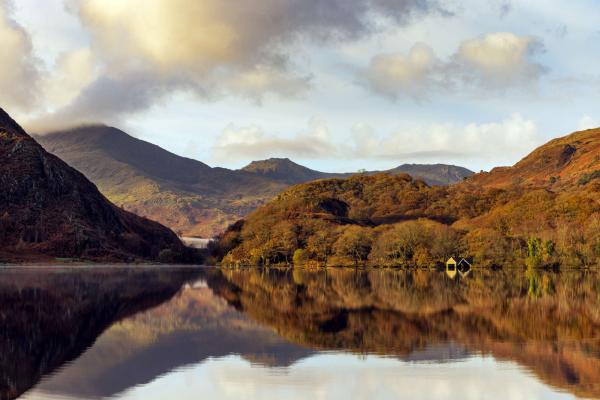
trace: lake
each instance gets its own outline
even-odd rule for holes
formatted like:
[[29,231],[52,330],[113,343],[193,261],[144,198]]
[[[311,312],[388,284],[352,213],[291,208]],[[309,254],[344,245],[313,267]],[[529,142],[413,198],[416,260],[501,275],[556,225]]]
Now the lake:
[[169,267],[99,267],[87,268],[0,268],[0,400],[15,399],[264,399],[551,399],[600,398],[600,273],[596,271],[531,271],[508,269],[447,275],[445,271],[371,269],[367,270],[343,269],[236,269]]

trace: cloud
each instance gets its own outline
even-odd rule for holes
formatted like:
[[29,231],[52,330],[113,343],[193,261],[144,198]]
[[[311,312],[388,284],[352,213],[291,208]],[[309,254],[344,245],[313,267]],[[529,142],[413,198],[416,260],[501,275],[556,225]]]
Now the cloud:
[[401,129],[387,136],[373,140],[371,135],[365,135],[362,131],[363,127],[354,132],[354,157],[397,160],[407,159],[418,160],[432,160],[449,162],[459,160],[492,160],[497,163],[512,163],[532,150],[542,142],[535,122],[524,119],[519,113],[515,113],[503,121],[480,124],[472,123],[466,125],[450,124],[430,124],[418,126],[410,129]]
[[578,129],[581,130],[594,129],[600,127],[600,123],[595,119],[591,117],[588,115],[583,115],[579,121],[578,125]]
[[37,100],[39,75],[38,66],[38,61],[33,54],[31,39],[27,32],[12,18],[12,2],[8,0],[0,0],[0,50],[2,57],[0,64],[0,102],[4,106],[12,107],[23,110],[30,110]]
[[371,59],[370,65],[366,70],[362,72],[364,78],[375,92],[395,99],[400,93],[417,99],[421,97],[430,89],[433,84],[433,74],[436,67],[439,63],[434,53],[432,48],[422,43],[417,43],[411,49],[407,55],[399,53],[389,54],[381,54],[376,56]]
[[320,120],[314,119],[309,122],[308,130],[291,137],[284,137],[268,134],[261,128],[257,126],[239,127],[232,124],[226,127],[213,146],[213,159],[222,161],[259,159],[282,156],[291,156],[306,159],[315,159],[328,157],[335,153],[339,150],[332,141],[327,125]]
[[368,67],[358,72],[359,82],[364,84],[376,93],[391,98],[408,97],[419,100],[434,91],[444,91],[450,89],[457,91],[478,89],[497,91],[503,91],[513,88],[522,89],[535,84],[546,71],[545,67],[535,61],[534,57],[543,51],[543,43],[537,39],[527,36],[518,36],[512,33],[498,32],[463,41],[454,54],[445,60],[440,60],[431,47],[422,43],[415,44],[407,54],[398,53],[377,55],[372,58]]
[[524,119],[518,112],[502,121],[479,124],[427,124],[410,128],[403,128],[386,135],[379,135],[367,124],[356,124],[347,139],[342,141],[336,139],[330,132],[324,121],[312,120],[307,131],[287,137],[268,134],[259,126],[243,127],[227,126],[213,147],[213,158],[225,161],[258,159],[277,156],[304,159],[356,159],[376,161],[417,162],[450,162],[481,161],[511,164],[541,144],[542,140],[534,121]]
[[121,124],[120,118],[130,113],[146,109],[161,100],[168,92],[182,87],[181,83],[174,80],[170,81],[155,82],[151,73],[139,71],[118,77],[113,77],[106,75],[102,75],[80,91],[72,102],[56,111],[37,118],[27,123],[27,128],[38,133],[45,133],[71,126],[100,122],[111,124]]
[[81,48],[72,51],[66,52],[60,55],[53,68],[53,73],[45,76],[43,83],[43,91],[47,104],[51,104],[54,108],[59,108],[72,102],[84,88],[88,87],[98,77],[98,70],[94,54],[89,48]]
[[[66,0],[70,9],[79,19],[90,38],[90,47],[87,51],[95,56],[85,61],[82,53],[74,80],[56,78],[48,87],[50,98],[71,99],[70,104],[41,118],[31,125],[72,123],[71,119],[115,122],[129,114],[144,110],[175,92],[187,92],[203,99],[211,100],[225,96],[240,96],[259,102],[266,96],[293,98],[304,95],[311,87],[312,74],[298,70],[297,59],[307,58],[301,53],[302,45],[309,42],[323,45],[361,38],[378,30],[384,20],[403,25],[417,16],[432,12],[444,13],[434,0],[262,0],[257,2],[212,0]],[[87,83],[76,96],[72,94],[81,83]],[[56,68],[60,72],[70,67],[59,63]]]
[[460,74],[461,72],[465,81],[475,81],[481,86],[496,89],[500,89],[510,86],[526,85],[531,82],[535,82],[546,72],[546,68],[533,60],[533,57],[542,52],[544,48],[541,40],[528,36],[520,36],[507,32],[491,33],[478,38],[464,41],[460,46],[455,56],[455,61]]

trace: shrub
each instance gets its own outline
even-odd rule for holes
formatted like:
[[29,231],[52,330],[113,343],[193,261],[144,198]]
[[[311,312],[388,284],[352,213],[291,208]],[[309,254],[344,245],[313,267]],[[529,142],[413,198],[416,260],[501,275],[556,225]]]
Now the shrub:
[[306,251],[302,249],[298,249],[294,251],[293,260],[293,264],[296,266],[301,266],[305,264],[308,260],[308,255]]
[[588,173],[584,174],[579,178],[578,183],[580,185],[585,185],[591,181],[595,179],[596,179],[600,178],[600,170],[595,170],[595,171]]
[[161,250],[158,256],[158,261],[161,263],[166,264],[175,263],[176,261],[176,256],[172,249],[165,249]]

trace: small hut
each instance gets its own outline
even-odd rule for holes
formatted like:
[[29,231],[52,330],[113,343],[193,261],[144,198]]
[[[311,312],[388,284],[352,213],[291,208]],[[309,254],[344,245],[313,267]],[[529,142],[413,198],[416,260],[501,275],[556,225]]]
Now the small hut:
[[446,263],[446,272],[448,276],[452,279],[456,276],[457,272],[457,266],[460,261],[460,259],[458,260],[454,257],[450,257]]
[[450,257],[446,263],[446,271],[447,275],[451,278],[455,277],[457,273],[464,277],[470,273],[471,269],[471,262],[465,258],[455,257]]

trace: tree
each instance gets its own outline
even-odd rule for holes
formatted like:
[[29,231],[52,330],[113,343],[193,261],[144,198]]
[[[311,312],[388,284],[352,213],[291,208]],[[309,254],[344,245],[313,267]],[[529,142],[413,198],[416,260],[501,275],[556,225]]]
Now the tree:
[[372,237],[372,233],[370,229],[357,226],[349,226],[338,239],[335,243],[334,248],[335,254],[340,257],[349,259],[356,264],[366,261],[371,250],[373,240]]

